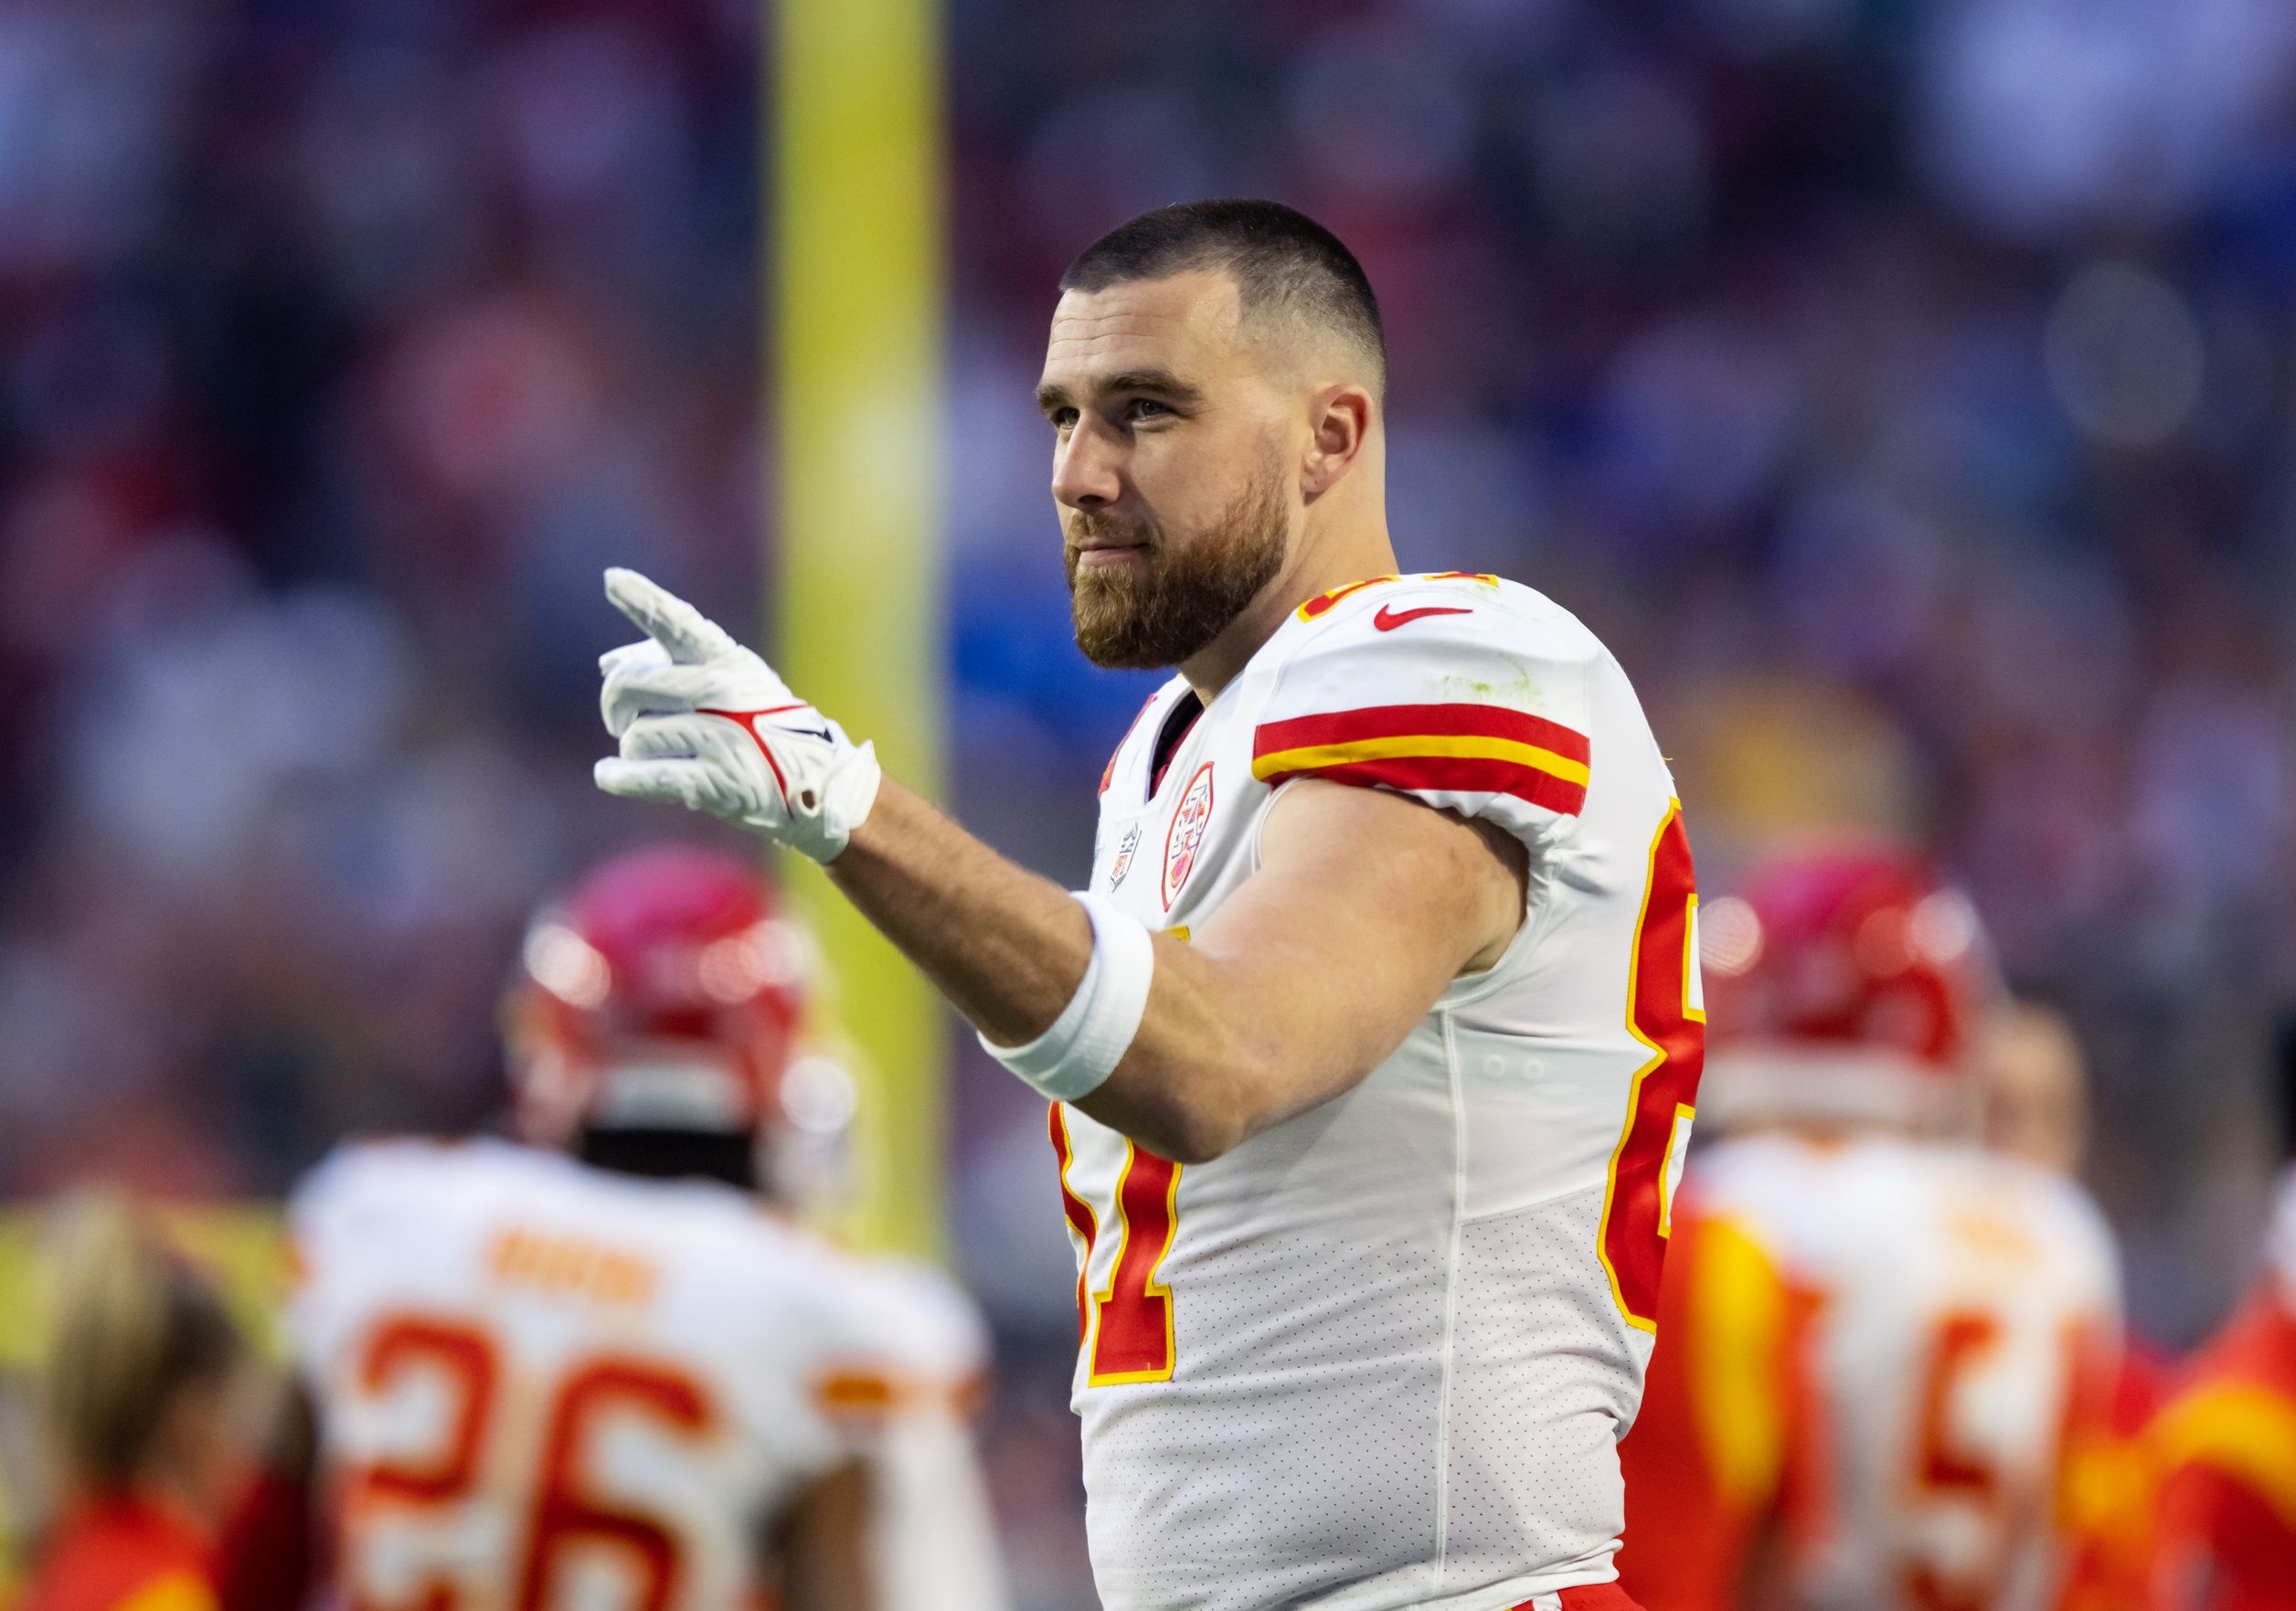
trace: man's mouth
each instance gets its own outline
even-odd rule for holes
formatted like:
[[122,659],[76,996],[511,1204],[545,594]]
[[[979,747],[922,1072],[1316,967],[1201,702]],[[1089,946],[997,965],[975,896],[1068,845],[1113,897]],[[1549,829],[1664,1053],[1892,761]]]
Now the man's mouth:
[[1096,568],[1129,563],[1144,563],[1147,545],[1106,543],[1080,546],[1078,551],[1077,562],[1079,568]]
[[1146,539],[1109,536],[1092,536],[1077,541],[1073,548],[1075,568],[1079,570],[1111,568],[1127,565],[1145,564],[1150,546]]

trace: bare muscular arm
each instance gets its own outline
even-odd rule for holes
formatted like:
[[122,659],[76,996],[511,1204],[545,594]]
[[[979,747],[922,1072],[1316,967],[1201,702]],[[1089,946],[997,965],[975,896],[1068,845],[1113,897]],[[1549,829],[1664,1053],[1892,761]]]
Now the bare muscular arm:
[[[1202,1161],[1355,1085],[1396,1047],[1456,975],[1495,959],[1523,918],[1526,853],[1507,836],[1394,795],[1310,780],[1288,785],[1261,827],[1260,867],[1185,943],[1157,936],[1152,984],[1134,1040],[1110,1078],[1079,1106],[1175,1161]],[[606,656],[601,709],[622,752],[598,763],[600,786],[631,797],[671,800],[758,828],[824,861],[835,883],[995,1044],[1025,1045],[1053,1024],[1084,978],[1093,948],[1090,918],[1063,890],[1006,861],[901,786],[792,691],[766,663],[686,603],[632,572],[610,571],[608,594],[650,639]]]
[[[1260,868],[1185,940],[1157,935],[1154,979],[1138,1035],[1108,1081],[1077,1106],[1157,1153],[1182,1162],[1201,1161],[1350,1088],[1397,1047],[1454,977],[1494,961],[1522,920],[1527,867],[1521,844],[1485,824],[1466,822],[1394,794],[1308,780],[1286,789],[1262,827]],[[888,777],[870,813],[827,870],[837,885],[995,1044],[1024,1044],[1051,1024],[1083,979],[1092,946],[1090,920],[1059,886],[1010,863]]]

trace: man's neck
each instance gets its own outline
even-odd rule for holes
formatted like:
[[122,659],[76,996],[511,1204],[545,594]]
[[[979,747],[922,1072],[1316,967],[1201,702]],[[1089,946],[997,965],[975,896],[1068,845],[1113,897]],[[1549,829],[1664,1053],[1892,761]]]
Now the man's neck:
[[1299,606],[1326,591],[1370,578],[1395,574],[1398,565],[1384,521],[1345,540],[1307,538],[1296,544],[1286,565],[1245,609],[1203,650],[1180,663],[1180,673],[1206,706],[1243,668]]

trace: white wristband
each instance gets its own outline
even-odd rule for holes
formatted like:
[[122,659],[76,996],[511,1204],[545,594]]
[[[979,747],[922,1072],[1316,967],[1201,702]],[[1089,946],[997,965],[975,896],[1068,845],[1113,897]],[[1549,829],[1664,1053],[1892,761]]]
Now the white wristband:
[[981,1035],[982,1046],[1028,1085],[1053,1101],[1075,1101],[1098,1088],[1110,1076],[1136,1035],[1145,1007],[1154,967],[1153,939],[1146,927],[1096,893],[1074,892],[1093,926],[1094,949],[1085,974],[1073,996],[1051,1026],[1033,1041],[1016,1047],[1000,1047]]

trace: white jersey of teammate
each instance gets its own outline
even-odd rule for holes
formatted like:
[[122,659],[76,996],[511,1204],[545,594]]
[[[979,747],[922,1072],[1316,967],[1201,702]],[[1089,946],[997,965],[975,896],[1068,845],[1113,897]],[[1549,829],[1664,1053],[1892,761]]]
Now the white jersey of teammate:
[[1455,982],[1392,1055],[1351,1091],[1202,1165],[1174,1167],[1069,1107],[1051,1110],[1068,1223],[1081,1259],[1077,1376],[1095,1576],[1110,1609],[1430,1606],[1492,1611],[1568,1586],[1610,1581],[1622,1510],[1615,1443],[1636,1412],[1648,1351],[1671,1164],[1685,1137],[1702,1051],[1688,853],[1668,772],[1622,670],[1580,622],[1536,592],[1493,578],[1446,574],[1358,583],[1302,605],[1179,737],[1159,782],[1151,774],[1161,734],[1188,718],[1195,696],[1176,679],[1151,699],[1112,759],[1103,784],[1092,886],[1159,930],[1201,923],[1255,870],[1260,829],[1282,786],[1303,777],[1387,789],[1500,826],[1530,847],[1530,892],[1523,928],[1494,967]]
[[2052,1604],[2057,1563],[2052,1532],[2068,1404],[2084,1351],[2117,1349],[2121,1327],[2117,1255],[2102,1216],[2080,1187],[2024,1162],[1967,1146],[1880,1138],[1825,1145],[1775,1134],[1720,1143],[1691,1166],[1702,1213],[1734,1221],[1773,1257],[1787,1286],[1812,1305],[1808,1364],[1820,1488],[1795,1549],[1798,1603],[1818,1611],[1920,1611],[1939,1606],[2036,1611]]
[[2265,1260],[2268,1268],[2273,1273],[2292,1307],[2296,1307],[2296,1165],[2283,1170],[2279,1179],[2266,1239]]
[[930,1601],[987,1611],[1003,1602],[997,1562],[957,1400],[984,1369],[984,1337],[967,1302],[937,1276],[847,1256],[728,1186],[632,1179],[509,1143],[398,1141],[346,1147],[313,1175],[290,1207],[303,1279],[290,1314],[298,1362],[320,1420],[322,1457],[337,1513],[335,1578],[350,1605],[420,1606],[443,1589],[461,1611],[728,1611],[752,1603],[772,1521],[807,1482],[857,1457],[875,1469],[877,1591],[883,1604]]

